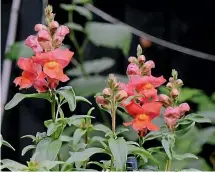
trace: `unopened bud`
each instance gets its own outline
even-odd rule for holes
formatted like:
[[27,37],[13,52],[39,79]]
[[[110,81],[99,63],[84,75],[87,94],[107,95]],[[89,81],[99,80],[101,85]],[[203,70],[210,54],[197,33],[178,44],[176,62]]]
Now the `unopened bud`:
[[182,86],[183,85],[183,81],[181,79],[177,79],[176,82],[177,87],[178,86]]
[[127,68],[127,73],[126,71],[127,75],[139,75],[140,73],[139,66],[133,63],[130,63]]
[[160,101],[165,105],[167,106],[170,105],[171,101],[169,97],[168,96],[164,94],[160,94],[159,97],[159,101]]
[[169,83],[170,81],[172,83],[174,80],[173,76],[172,78],[171,76],[169,79]]
[[178,96],[180,93],[178,89],[175,88],[171,90],[170,95],[174,97]]
[[104,88],[102,92],[104,96],[111,96],[112,94],[112,92],[110,88],[105,88],[105,90]]
[[136,57],[131,56],[131,57],[128,58],[128,60],[131,64],[132,63],[138,64],[138,61]]
[[166,84],[167,89],[168,88],[172,88],[173,84],[169,82]]
[[150,60],[144,63],[144,72],[148,72],[149,71],[153,68],[155,67],[155,63],[151,60]]
[[176,80],[178,76],[178,72],[174,69],[172,71],[172,75],[174,79],[175,80]]
[[45,25],[41,24],[36,24],[34,28],[35,31],[46,30],[47,30],[47,27]]
[[59,23],[56,21],[52,21],[49,26],[51,30],[52,29],[57,29],[59,27]]
[[126,91],[122,90],[120,90],[116,95],[116,99],[119,103],[120,102],[127,97],[128,97],[128,95]]
[[113,75],[115,74],[111,74],[109,75],[108,84],[111,89],[115,89],[119,88],[119,85],[115,76]]
[[137,57],[139,57],[142,53],[142,48],[139,44],[137,47]]
[[96,100],[97,104],[104,105],[108,104],[108,103],[104,98],[103,96],[96,96]]
[[181,113],[184,113],[190,111],[190,107],[187,103],[183,103],[179,105],[179,109]]
[[142,63],[144,63],[146,59],[144,55],[140,55],[138,58],[138,61]]

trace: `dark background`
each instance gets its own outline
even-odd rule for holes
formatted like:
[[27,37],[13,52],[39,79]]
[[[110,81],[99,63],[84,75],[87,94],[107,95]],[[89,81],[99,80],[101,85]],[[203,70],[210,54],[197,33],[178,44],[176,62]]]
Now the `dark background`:
[[[152,35],[183,46],[211,54],[215,54],[214,42],[215,40],[215,10],[212,1],[176,1],[152,0],[148,1],[142,0],[95,0],[94,5],[102,10],[124,22],[136,28]],[[179,72],[179,76],[184,82],[187,87],[203,89],[209,95],[215,91],[215,81],[214,77],[215,71],[215,62],[204,60],[174,51],[152,43],[150,48],[145,51],[146,58],[154,60],[156,67],[153,71],[154,76],[164,75],[165,79],[169,77],[172,69],[174,68]],[[2,148],[2,158],[9,158],[23,163],[29,159],[30,153],[21,158],[21,151],[24,146],[31,143],[27,140],[20,140],[20,137],[27,134],[34,134],[44,131],[43,121],[49,119],[49,105],[46,101],[40,100],[29,100],[22,102],[17,106],[4,114],[2,129],[2,134],[4,139],[13,145],[16,150],[15,152],[5,147]],[[23,40],[29,35],[34,33],[33,27],[37,23],[41,23],[42,13],[42,0],[23,0],[20,7],[16,41]],[[109,71],[124,74],[128,57],[124,57],[120,51],[100,47],[99,48],[89,44],[85,53],[87,59],[91,59],[98,58],[104,55],[115,58],[117,62],[115,66]],[[8,28],[9,19],[11,4],[12,0],[2,0],[2,14],[1,29],[2,41],[1,48],[3,57]],[[62,24],[67,22],[67,13],[59,7],[59,3],[70,3],[70,0],[49,0],[49,4],[53,5],[57,21]],[[8,98],[9,101],[18,90],[11,81],[21,73],[14,61],[12,72]],[[136,51],[136,47],[139,42],[139,38],[134,35],[129,55],[135,55]],[[75,17],[75,21],[84,24],[85,20],[79,16]],[[64,43],[71,45],[71,50],[75,49],[67,38]],[[205,150],[205,154],[215,148],[207,147]],[[99,17],[94,16],[96,21],[102,21]],[[33,89],[29,89],[22,92],[33,92]],[[77,41],[83,41],[81,35]],[[83,107],[79,107],[78,111],[82,111]]]

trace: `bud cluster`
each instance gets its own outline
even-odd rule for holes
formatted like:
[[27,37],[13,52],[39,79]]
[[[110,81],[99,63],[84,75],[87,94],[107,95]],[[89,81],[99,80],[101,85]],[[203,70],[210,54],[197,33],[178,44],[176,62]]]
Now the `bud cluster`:
[[170,129],[174,129],[174,128],[176,124],[177,120],[184,116],[185,112],[189,111],[190,109],[189,105],[187,103],[183,103],[178,106],[176,106],[180,92],[180,88],[183,84],[183,81],[180,79],[178,79],[178,74],[176,70],[173,70],[172,73],[172,77],[169,78],[169,82],[166,85],[170,92],[169,96],[162,94],[159,95],[159,101],[161,101],[166,108],[165,112],[164,113],[164,119],[166,124]]
[[115,103],[119,103],[123,100],[128,97],[127,93],[123,90],[120,90],[119,84],[116,78],[113,74],[110,74],[107,82],[108,86],[108,87],[103,89],[102,93],[100,93],[97,97],[96,95],[96,100],[97,104],[98,104],[103,108],[109,110],[107,109],[111,109],[112,104],[111,104],[113,100]]
[[137,48],[137,58],[133,56],[129,57],[128,61],[130,62],[130,63],[127,68],[127,75],[131,75],[150,76],[151,74],[151,69],[156,67],[155,66],[155,65],[153,61],[152,60],[146,61],[146,59],[144,55],[142,55],[142,49],[139,45]]

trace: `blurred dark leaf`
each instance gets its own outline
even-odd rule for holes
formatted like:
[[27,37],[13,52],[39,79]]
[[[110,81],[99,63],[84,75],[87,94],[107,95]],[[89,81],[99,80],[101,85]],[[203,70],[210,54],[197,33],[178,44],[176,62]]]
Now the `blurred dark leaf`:
[[20,42],[15,42],[9,49],[6,53],[5,56],[7,59],[13,60],[17,60],[21,57],[31,57],[33,54],[33,52],[31,48],[25,45],[25,41],[18,41]]
[[86,31],[90,40],[97,46],[102,46],[110,48],[118,48],[122,50],[125,56],[127,56],[129,51],[132,38],[132,35],[128,28],[122,25],[118,24],[112,24],[93,22],[88,22],[86,25]]
[[[80,25],[76,23],[72,22],[64,24],[69,27],[67,28],[71,28],[69,29],[82,32],[84,32],[84,28]],[[72,34],[73,34],[73,33],[72,32]]]
[[[92,73],[97,74],[106,70],[113,66],[115,62],[114,61],[113,59],[106,57],[102,57],[104,58],[98,59],[87,61],[84,62],[83,67],[85,69],[86,73],[90,74]],[[82,75],[82,71],[78,67],[67,71],[67,74],[71,76],[80,76]]]

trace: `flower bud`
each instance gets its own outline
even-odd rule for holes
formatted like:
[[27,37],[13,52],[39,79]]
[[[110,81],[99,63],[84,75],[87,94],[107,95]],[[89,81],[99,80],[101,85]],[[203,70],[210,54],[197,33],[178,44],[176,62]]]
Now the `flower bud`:
[[40,45],[45,51],[48,51],[52,49],[52,41],[51,36],[49,32],[50,31],[44,30],[40,30],[38,33],[38,38],[37,38]]
[[36,24],[34,28],[35,31],[46,30],[47,30],[47,27],[45,25],[41,24]]
[[103,96],[96,96],[96,100],[97,104],[104,105],[106,105],[108,103],[104,98]]
[[108,84],[111,89],[118,89],[119,87],[119,85],[115,76],[113,75],[115,74],[109,74]]
[[145,62],[144,66],[145,68],[151,70],[149,69],[155,68],[155,64],[152,60],[148,60],[150,61]]
[[168,88],[172,88],[173,86],[173,84],[169,82],[166,84],[167,89]]
[[171,76],[169,79],[169,83],[170,81],[172,83],[174,80],[173,76],[172,78]]
[[122,90],[120,90],[116,95],[116,99],[119,103],[120,102],[127,97],[128,97],[128,95],[126,91]]
[[31,36],[28,36],[25,42],[25,46],[26,45],[31,48],[32,48],[32,49],[35,53],[39,53],[43,51],[43,49],[38,42],[37,37],[33,35],[29,35]]
[[56,21],[52,21],[49,26],[51,30],[52,29],[57,29],[59,27],[59,23]]
[[184,113],[190,111],[190,107],[187,103],[183,103],[179,105],[179,109],[181,113]]
[[135,63],[130,63],[127,68],[127,75],[139,75],[140,73],[140,71],[138,65],[134,64]]
[[128,58],[128,60],[131,64],[132,63],[138,64],[138,61],[136,57],[131,56],[131,57]]
[[171,101],[169,97],[168,96],[164,94],[160,94],[159,97],[159,101],[160,101],[165,105],[167,106],[170,105]]
[[170,95],[174,97],[179,95],[180,93],[178,89],[175,88],[171,90]]
[[176,125],[178,119],[173,117],[164,117],[165,125],[166,123],[167,127],[171,129],[175,127],[174,126]]
[[112,94],[112,92],[110,88],[105,88],[105,90],[104,88],[102,92],[104,96],[111,96]]
[[181,79],[177,79],[176,82],[177,87],[178,86],[182,86],[183,85],[183,81]]
[[144,55],[140,55],[138,58],[138,61],[144,63],[146,59]]

